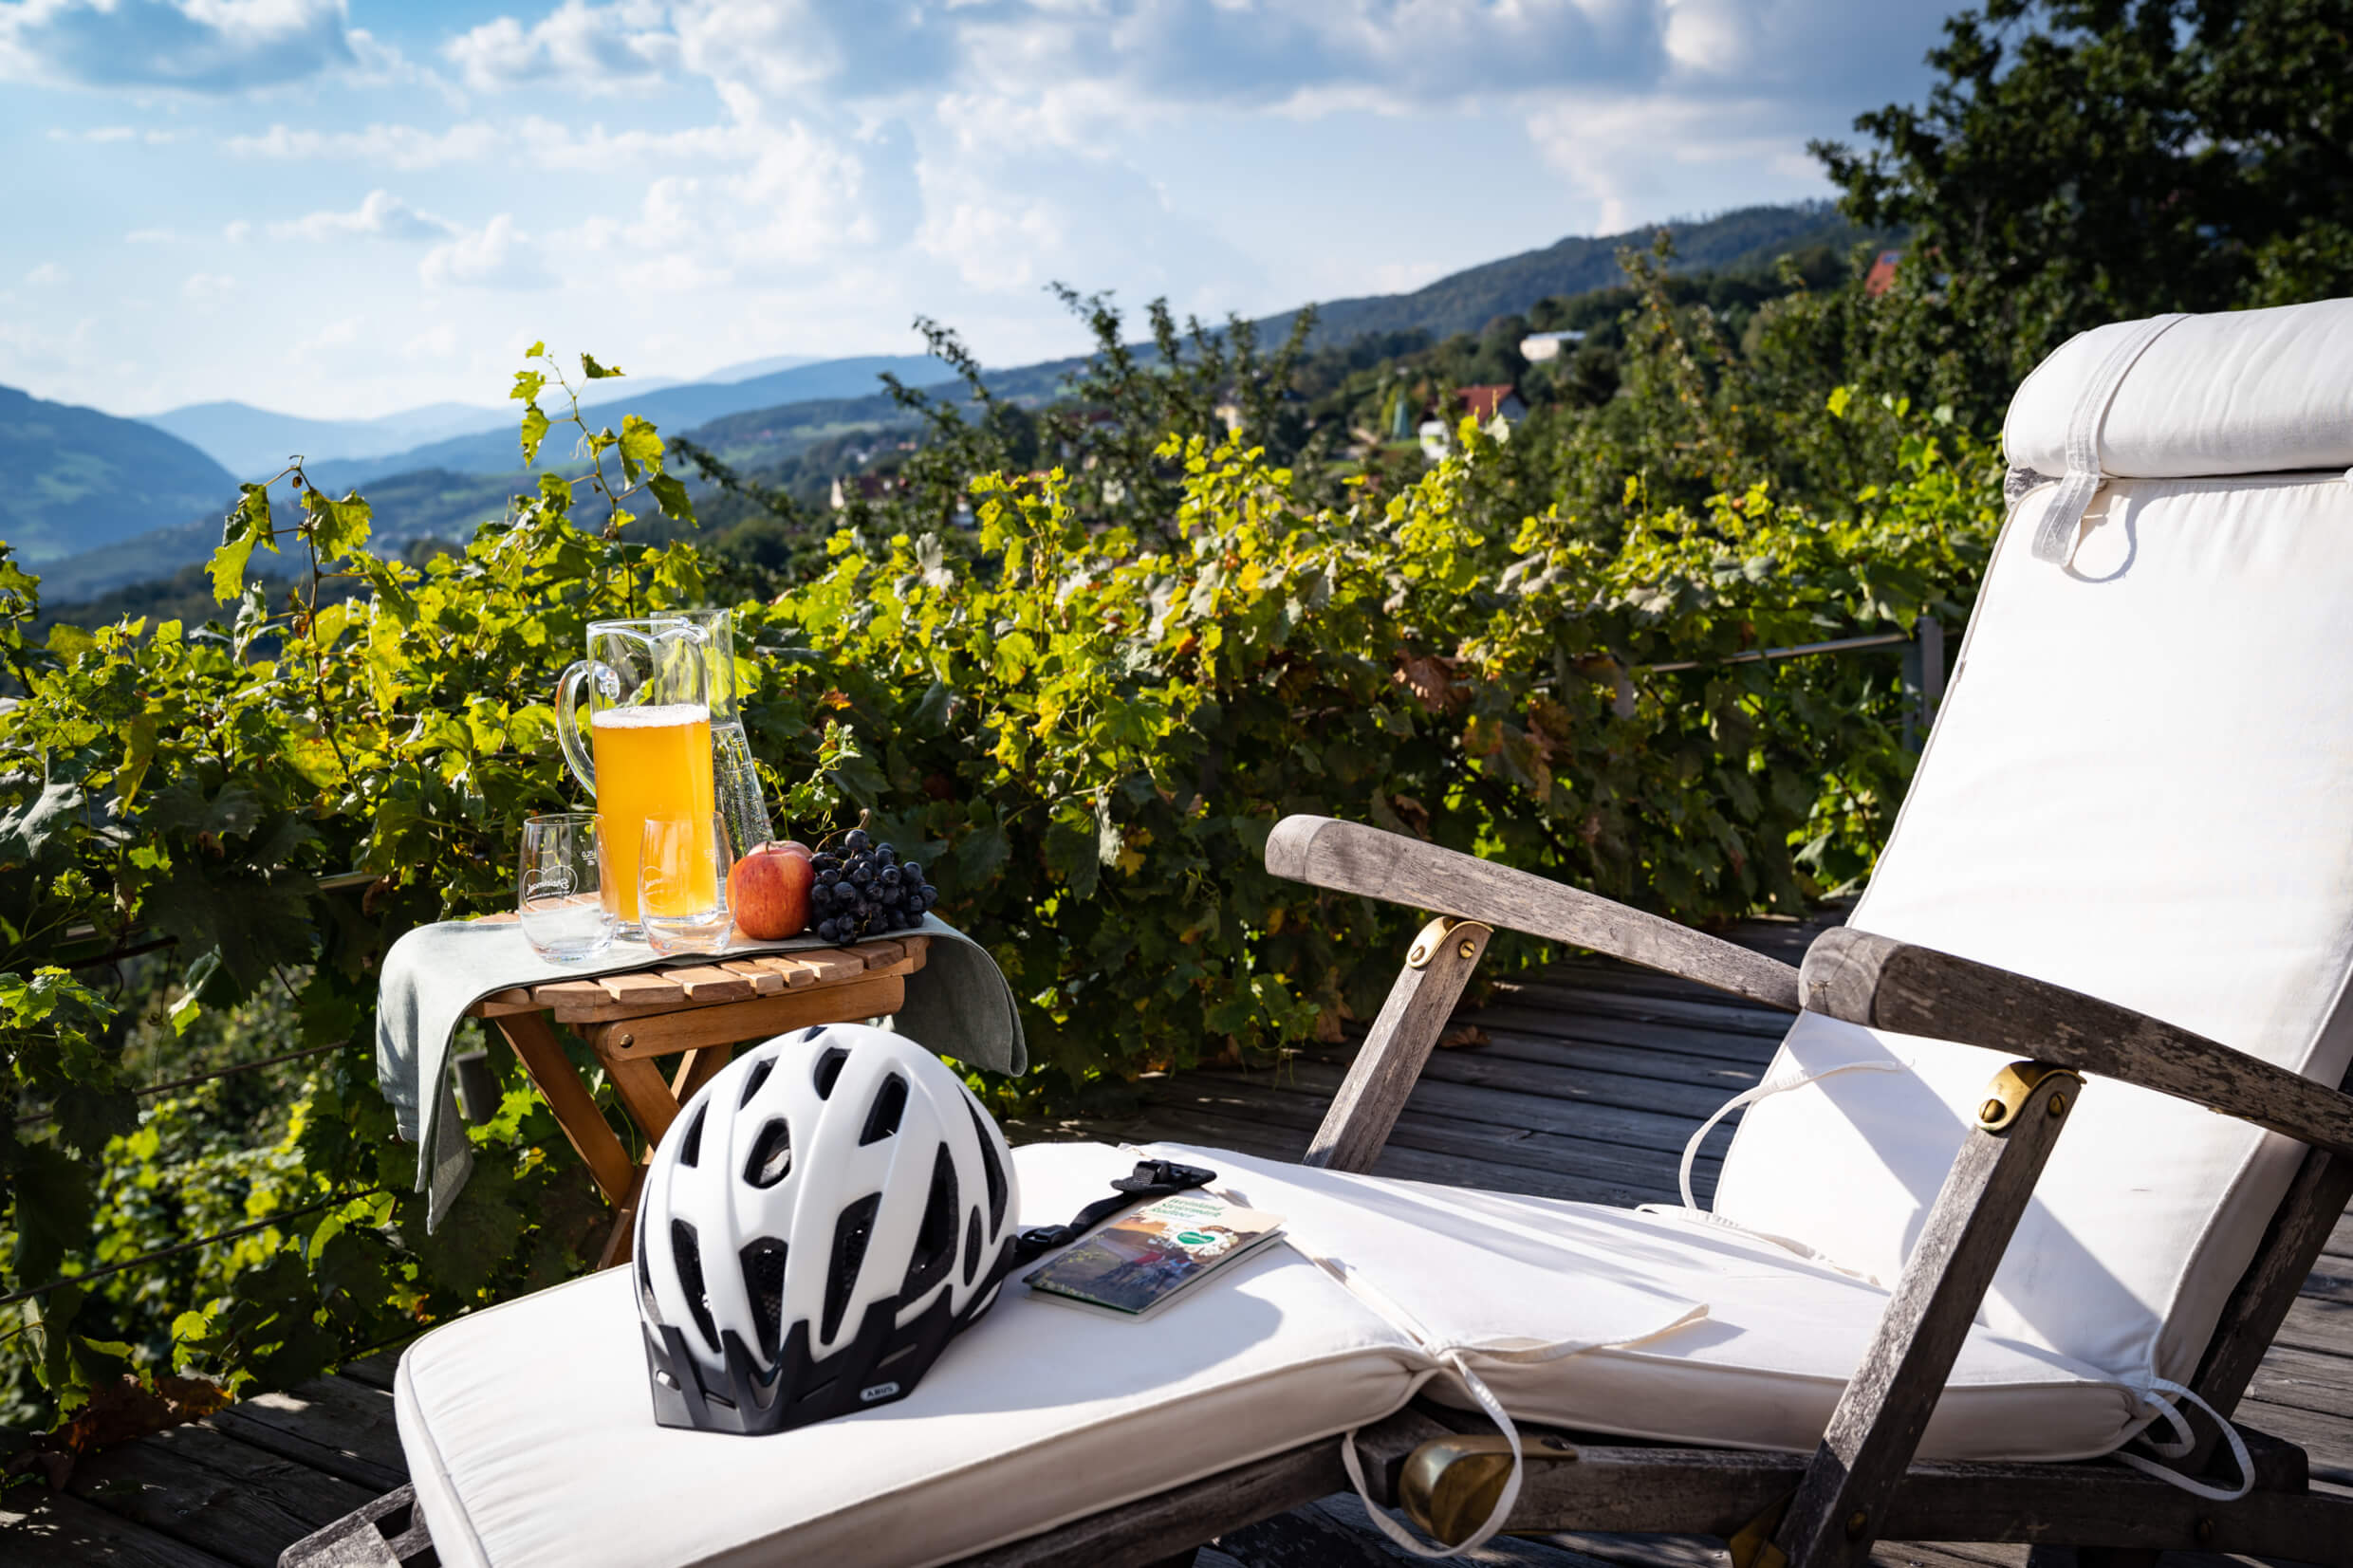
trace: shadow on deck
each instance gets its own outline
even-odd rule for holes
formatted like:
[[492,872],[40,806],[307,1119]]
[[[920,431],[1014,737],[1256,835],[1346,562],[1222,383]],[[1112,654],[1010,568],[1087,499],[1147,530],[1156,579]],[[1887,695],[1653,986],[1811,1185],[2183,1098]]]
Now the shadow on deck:
[[[1454,1022],[1481,1032],[1484,1043],[1438,1051],[1422,1077],[1376,1170],[1400,1177],[1619,1205],[1677,1201],[1677,1168],[1689,1134],[1725,1100],[1759,1079],[1787,1025],[1786,1016],[1607,960],[1567,960],[1506,987]],[[80,1467],[62,1495],[0,1504],[0,1564],[121,1563],[168,1568],[269,1567],[286,1545],[406,1481],[392,1413],[389,1360],[380,1360],[113,1450]],[[1273,1072],[1204,1071],[1142,1082],[1133,1114],[1008,1128],[1017,1141],[1055,1137],[1138,1141],[1167,1138],[1283,1158],[1303,1153],[1354,1047],[1318,1047]],[[2353,1489],[2353,1226],[2342,1222],[2237,1413],[2243,1422],[2307,1448],[2315,1485]],[[1374,1532],[1356,1498],[1341,1495],[1233,1533],[1200,1555],[1198,1568],[1337,1568],[1414,1561]],[[1461,1561],[1558,1568],[1699,1568],[1727,1560],[1714,1541],[1691,1538],[1567,1535],[1499,1541]],[[2023,1563],[2025,1549],[1888,1544],[1874,1554],[1877,1563],[1938,1568]],[[1794,963],[1819,925],[1756,921],[1729,934]],[[1712,1135],[1694,1169],[1695,1195],[1707,1202],[1732,1123]],[[2167,1568],[2209,1568],[2253,1559],[2169,1553]]]

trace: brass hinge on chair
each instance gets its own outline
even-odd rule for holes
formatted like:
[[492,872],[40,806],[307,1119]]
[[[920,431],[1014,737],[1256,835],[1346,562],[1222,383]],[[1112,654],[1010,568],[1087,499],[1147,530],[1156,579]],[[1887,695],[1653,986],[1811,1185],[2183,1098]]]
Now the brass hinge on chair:
[[1728,1553],[1733,1568],[1787,1568],[1787,1556],[1773,1540],[1796,1494],[1794,1487],[1753,1518],[1727,1541]]
[[[1407,1457],[1398,1479],[1398,1501],[1411,1519],[1432,1537],[1452,1547],[1470,1538],[1493,1511],[1511,1471],[1513,1460],[1510,1440],[1497,1433],[1455,1434],[1423,1443]],[[1525,1468],[1544,1463],[1576,1463],[1579,1450],[1563,1437],[1542,1436],[1524,1441],[1520,1456]]]
[[[1440,952],[1451,935],[1473,929],[1493,934],[1492,928],[1482,922],[1451,916],[1440,916],[1429,922],[1417,935],[1406,957],[1406,967],[1417,970],[1425,968]],[[1466,934],[1459,943],[1457,956],[1467,961],[1475,955],[1476,949]]]
[[1977,1116],[1977,1127],[1988,1132],[1999,1132],[2009,1127],[2027,1100],[2044,1080],[2056,1075],[2074,1079],[2073,1091],[2054,1094],[2048,1102],[2048,1113],[2052,1117],[2063,1116],[2070,1106],[2070,1094],[2080,1094],[2082,1078],[2075,1070],[2036,1061],[2012,1061],[1998,1071],[1989,1084]]

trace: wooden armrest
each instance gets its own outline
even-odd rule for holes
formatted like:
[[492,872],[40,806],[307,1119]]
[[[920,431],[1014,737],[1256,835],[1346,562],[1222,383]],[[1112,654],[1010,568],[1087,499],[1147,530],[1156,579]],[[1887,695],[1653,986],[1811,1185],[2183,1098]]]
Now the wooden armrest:
[[1276,824],[1264,856],[1269,872],[1293,880],[1453,915],[1588,949],[1791,1012],[1800,1011],[1798,970],[1777,960],[1586,892],[1403,836],[1324,817],[1291,816]]
[[1848,928],[1827,930],[1812,943],[1801,966],[1806,1008],[1855,1024],[1999,1050],[2153,1089],[2262,1126],[2336,1154],[2353,1156],[2353,1098],[2202,1036],[2100,999],[1990,966]]

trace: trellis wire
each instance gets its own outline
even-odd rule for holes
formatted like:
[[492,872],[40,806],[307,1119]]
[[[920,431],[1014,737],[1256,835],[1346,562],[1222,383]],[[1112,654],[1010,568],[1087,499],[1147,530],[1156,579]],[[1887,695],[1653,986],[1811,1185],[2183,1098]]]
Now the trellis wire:
[[64,1285],[83,1283],[267,1228],[384,1190],[380,1187],[349,1192],[292,1210],[287,1210],[218,1233],[168,1246],[83,1274],[62,1276],[41,1284],[0,1296],[0,1306],[14,1304]]
[[[175,1089],[195,1085],[235,1074],[343,1049],[347,1042],[332,1044],[305,1048],[246,1062],[233,1064],[212,1071],[143,1087],[134,1092],[139,1098],[146,1098]],[[54,1111],[39,1111],[18,1117],[15,1124],[19,1128],[53,1119]]]

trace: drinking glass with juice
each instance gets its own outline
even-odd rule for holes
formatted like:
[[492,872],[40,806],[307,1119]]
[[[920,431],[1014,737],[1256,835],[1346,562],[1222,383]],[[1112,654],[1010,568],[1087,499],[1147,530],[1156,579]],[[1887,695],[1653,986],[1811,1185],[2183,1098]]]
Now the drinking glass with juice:
[[[639,854],[646,821],[678,817],[708,821],[714,808],[712,738],[704,632],[676,618],[592,622],[587,629],[588,657],[569,667],[558,683],[556,700],[558,736],[572,770],[596,798],[609,862],[601,887],[626,937],[639,937]],[[687,888],[707,887],[718,875],[706,851],[703,864],[688,868]],[[576,708],[584,686],[589,705],[588,744],[584,747]]]
[[[608,902],[618,891],[621,922],[639,923],[639,859],[643,823],[667,819],[708,821],[713,808],[713,751],[709,710],[696,705],[668,704],[645,707],[608,709],[592,714],[592,735],[600,810],[609,828],[620,823],[619,842],[607,837],[616,868],[606,882]],[[707,841],[692,863],[673,869],[674,881],[688,898],[710,903],[715,871]],[[643,913],[659,915],[685,912],[657,909]]]

